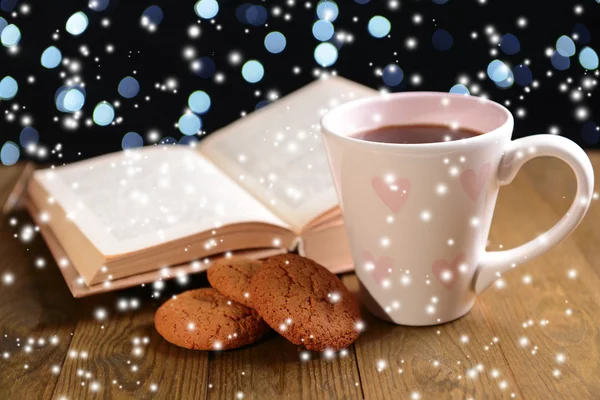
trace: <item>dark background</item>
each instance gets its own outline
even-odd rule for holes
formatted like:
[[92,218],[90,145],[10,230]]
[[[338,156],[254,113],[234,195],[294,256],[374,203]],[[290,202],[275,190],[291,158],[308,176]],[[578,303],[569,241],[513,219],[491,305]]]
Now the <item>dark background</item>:
[[[21,157],[47,163],[69,162],[121,149],[122,136],[129,131],[139,132],[150,145],[147,135],[152,130],[159,131],[161,140],[176,141],[182,137],[175,124],[186,108],[188,95],[196,90],[204,90],[211,96],[212,108],[202,118],[204,131],[208,134],[240,117],[242,111],[251,112],[272,90],[282,96],[314,80],[313,70],[320,69],[312,56],[318,42],[310,32],[316,17],[317,1],[311,0],[311,8],[305,8],[306,1],[295,0],[293,7],[286,1],[255,1],[250,3],[264,6],[269,12],[266,26],[257,27],[239,22],[235,10],[242,2],[219,0],[220,10],[213,23],[197,18],[192,0],[112,0],[106,11],[96,12],[89,9],[87,0],[31,1],[0,0],[5,10],[15,3],[16,16],[0,10],[0,16],[19,27],[23,36],[16,55],[0,45],[0,79],[9,74],[19,82],[19,92],[13,100],[0,102],[0,146],[7,140],[19,143],[23,115],[29,115],[40,134],[40,146],[52,150],[60,142],[60,150],[43,158],[21,151]],[[353,43],[343,43],[336,64],[326,69],[375,88],[386,87],[375,71],[395,62],[404,70],[405,80],[391,91],[418,90],[447,91],[465,75],[492,99],[502,103],[510,100],[509,110],[526,109],[525,117],[516,119],[515,137],[538,133],[548,133],[552,125],[558,127],[560,134],[588,147],[598,147],[598,132],[593,128],[598,120],[597,85],[584,92],[584,99],[578,102],[571,100],[571,92],[579,87],[582,78],[597,75],[582,68],[575,54],[567,71],[556,71],[545,53],[561,35],[571,35],[576,23],[584,24],[592,35],[587,45],[600,52],[600,5],[595,0],[567,1],[488,0],[484,5],[477,0],[451,0],[441,6],[429,0],[402,0],[398,9],[390,9],[388,1],[372,0],[363,6],[352,0],[338,0],[339,16],[333,23],[336,29],[353,35]],[[513,66],[529,60],[533,78],[540,86],[528,93],[518,84],[506,90],[498,88],[487,76],[481,81],[477,76],[495,57]],[[54,101],[55,92],[67,78],[79,75],[86,85],[87,98],[76,129],[66,129],[62,121],[71,115],[57,111]],[[224,74],[225,82],[217,83],[214,78],[201,78],[192,71],[182,52],[186,46],[193,46],[197,58],[207,56],[214,61],[218,73]],[[121,123],[105,127],[84,124],[101,100],[121,102],[115,116],[123,118]],[[81,70],[75,74],[62,65],[54,69],[44,69],[40,63],[40,55],[50,44],[59,47],[64,57],[80,62]],[[506,56],[484,31],[491,25],[500,36],[510,32],[518,37],[522,49],[516,55]],[[241,76],[242,63],[250,59],[260,60],[265,68],[265,77],[256,84],[247,83]],[[383,15],[392,22],[390,37],[376,39],[367,32],[367,23],[373,15]],[[88,14],[90,25],[82,35],[75,37],[65,31],[65,22],[76,10]],[[165,18],[153,33],[140,25],[141,14],[150,5],[160,5]],[[271,54],[264,48],[264,36],[271,31],[280,31],[287,37],[287,46],[281,54]],[[142,88],[134,99],[124,99],[117,92],[118,81],[129,75],[136,77]],[[432,35],[440,27],[450,32],[454,40],[453,48],[443,53],[432,46]],[[177,81],[177,93],[156,89],[155,83],[164,84],[170,77]],[[198,23],[202,32],[198,39],[188,37],[188,27]],[[243,62],[232,66],[228,55],[233,51],[241,52]],[[418,40],[417,48],[409,51],[404,43],[408,36]],[[578,120],[575,109],[584,106],[588,111],[588,118]],[[416,86],[410,83],[414,74],[421,75],[422,83]],[[412,23],[415,12],[424,17],[420,26]],[[519,16],[528,19],[525,29],[516,25]],[[558,89],[569,77],[571,82],[566,93]],[[19,12],[23,3],[31,6],[28,15]],[[89,56],[83,56],[78,49],[83,45],[89,48]],[[275,17],[271,11],[278,5],[282,14]],[[16,116],[11,123],[5,116],[11,111]],[[584,8],[580,15],[573,10],[576,4]],[[108,43],[114,46],[114,53],[106,53]],[[110,27],[103,27],[101,20],[110,19]],[[35,84],[27,83],[28,76],[35,76]],[[292,71],[296,65],[302,69],[296,76]],[[492,48],[498,49],[498,56],[489,55]],[[478,38],[472,40],[470,32],[477,32]],[[56,31],[60,35],[57,41],[51,37]],[[284,18],[285,13],[292,17],[288,22]],[[576,41],[578,52],[583,47]],[[15,103],[19,111],[12,111]]]

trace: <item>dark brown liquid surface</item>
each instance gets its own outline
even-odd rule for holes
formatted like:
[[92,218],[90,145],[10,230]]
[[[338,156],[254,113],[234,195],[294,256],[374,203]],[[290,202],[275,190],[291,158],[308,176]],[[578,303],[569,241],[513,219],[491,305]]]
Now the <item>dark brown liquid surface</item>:
[[386,126],[375,129],[362,132],[351,136],[353,138],[373,142],[404,144],[413,144],[432,143],[459,140],[481,135],[480,132],[464,128],[453,129],[452,127],[444,125],[432,125],[398,125]]

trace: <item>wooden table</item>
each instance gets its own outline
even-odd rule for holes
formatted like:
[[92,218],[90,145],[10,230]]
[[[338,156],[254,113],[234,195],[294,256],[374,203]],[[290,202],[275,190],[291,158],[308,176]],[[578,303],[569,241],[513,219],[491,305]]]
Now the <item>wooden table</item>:
[[[168,398],[200,399],[363,398],[369,399],[446,398],[564,398],[585,399],[600,398],[600,201],[594,201],[586,218],[574,235],[545,255],[503,276],[504,285],[494,285],[479,298],[472,311],[460,320],[440,326],[421,328],[396,326],[376,320],[364,311],[367,329],[354,345],[332,359],[313,353],[310,361],[301,361],[298,349],[274,333],[252,346],[240,350],[210,353],[184,350],[165,342],[153,329],[153,315],[156,307],[170,295],[183,289],[172,282],[159,300],[152,299],[150,286],[84,299],[73,299],[40,236],[25,245],[12,235],[32,220],[22,210],[10,214],[18,220],[16,227],[4,223],[0,238],[0,399],[70,398]],[[568,209],[576,189],[573,175],[565,165],[554,159],[539,159],[529,163],[510,186],[502,188],[490,238],[490,250],[517,246],[548,228]],[[0,173],[0,201],[4,200],[17,174],[15,168],[1,168]],[[194,276],[186,287],[206,285],[205,275]],[[342,279],[354,291],[357,287],[356,276],[348,275]],[[596,170],[600,172],[600,153],[591,153]],[[106,319],[98,320],[97,309],[106,310]],[[140,302],[137,310],[131,310],[132,298]],[[46,260],[44,267],[35,264],[39,258]],[[118,311],[119,300],[128,310]]]

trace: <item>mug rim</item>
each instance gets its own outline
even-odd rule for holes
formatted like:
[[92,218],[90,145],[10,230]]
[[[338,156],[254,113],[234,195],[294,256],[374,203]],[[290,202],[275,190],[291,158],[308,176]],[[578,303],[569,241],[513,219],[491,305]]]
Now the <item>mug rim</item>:
[[[514,118],[511,112],[504,106],[492,100],[483,97],[451,93],[431,91],[408,91],[410,92],[392,93],[385,93],[364,98],[353,100],[340,105],[328,111],[321,117],[320,126],[322,133],[326,134],[357,145],[365,145],[378,147],[381,149],[403,149],[448,148],[473,144],[485,141],[499,135],[507,126],[511,126],[511,134],[514,122]],[[504,121],[495,128],[482,133],[479,135],[458,140],[423,143],[394,143],[369,141],[355,138],[332,129],[328,120],[333,118],[340,114],[369,103],[378,102],[404,100],[412,97],[437,97],[441,100],[444,98],[458,98],[464,100],[486,104],[500,111],[505,117]]]

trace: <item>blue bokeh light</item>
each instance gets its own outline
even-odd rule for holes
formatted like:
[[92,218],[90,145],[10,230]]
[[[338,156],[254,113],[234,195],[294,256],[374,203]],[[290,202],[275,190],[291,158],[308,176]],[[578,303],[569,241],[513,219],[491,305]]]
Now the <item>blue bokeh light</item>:
[[109,6],[110,2],[110,0],[89,0],[88,5],[89,8],[94,11],[99,12],[104,11]]
[[268,105],[271,103],[269,100],[264,100],[260,101],[256,104],[254,109],[255,111]]
[[280,32],[274,31],[276,32],[271,32],[267,34],[264,40],[264,44],[266,49],[271,53],[276,54],[281,53],[285,49],[287,41],[284,35]]
[[334,27],[332,23],[328,21],[324,20],[318,20],[313,24],[312,31],[313,35],[317,40],[321,41],[325,41],[330,40],[334,33]]
[[490,62],[487,68],[487,73],[490,79],[496,83],[501,82],[508,78],[510,70],[502,61],[498,60],[494,60]]
[[507,89],[513,86],[514,84],[514,76],[513,72],[509,69],[507,78],[499,82],[495,82],[496,86],[502,89]]
[[500,42],[500,47],[503,52],[508,55],[514,55],[520,51],[520,43],[518,39],[515,35],[508,33],[503,36]]
[[[253,26],[260,26],[264,25],[267,21],[268,17],[268,13],[265,7],[261,5],[248,5],[248,6],[241,9],[245,10],[244,12],[243,19],[246,21],[244,22],[250,24]],[[243,7],[243,5],[239,7]]]
[[555,51],[551,57],[551,63],[555,69],[560,70],[565,70],[569,68],[570,66],[570,59],[561,55],[556,51]]
[[137,80],[131,76],[127,76],[121,80],[118,86],[118,93],[123,97],[129,99],[135,97],[139,92],[140,86]]
[[242,70],[242,75],[245,80],[250,83],[254,83],[258,82],[263,79],[264,73],[264,67],[259,61],[255,60],[249,60],[243,65]]
[[556,49],[561,56],[566,57],[570,57],[574,55],[576,51],[575,43],[569,36],[563,35],[557,40],[556,45]]
[[67,20],[65,28],[68,33],[75,36],[81,35],[87,28],[89,23],[87,15],[80,11],[75,13]]
[[64,99],[70,87],[66,86],[61,86],[55,93],[54,100],[55,98],[55,103],[57,110],[58,110],[65,113],[69,112],[64,106]]
[[115,114],[114,107],[109,103],[105,101],[101,101],[103,102],[98,103],[95,108],[93,112],[93,121],[98,125],[102,126],[106,126],[110,124],[114,119]]
[[599,58],[597,53],[593,49],[589,47],[584,47],[581,51],[579,55],[579,62],[585,69],[590,70],[596,70],[599,65]]
[[246,24],[250,24],[250,22],[247,17],[247,13],[251,6],[252,7],[254,6],[253,5],[249,3],[244,3],[236,7],[236,17],[241,23]]
[[164,17],[163,11],[160,7],[156,5],[149,6],[151,7],[146,8],[142,14],[142,18],[146,18],[148,22],[154,25],[159,25],[162,21]]
[[432,43],[435,49],[442,51],[447,51],[452,47],[453,43],[453,38],[451,34],[447,31],[443,29],[439,29],[435,31],[432,37]]
[[355,2],[362,5],[367,4],[371,1],[369,0],[355,0]]
[[465,95],[470,95],[470,91],[469,90],[465,85],[461,84],[456,84],[449,90],[449,94],[450,93]]
[[20,155],[20,151],[18,145],[11,141],[6,141],[0,150],[0,160],[4,166],[14,165],[19,159]]
[[371,18],[368,23],[368,30],[371,35],[376,38],[382,38],[389,34],[391,29],[391,25],[390,21],[386,18],[378,15]]
[[578,24],[575,24],[572,30],[572,35],[573,37],[577,37],[576,41],[581,45],[585,45],[589,43],[591,39],[591,35],[589,29],[584,25],[580,23],[576,23]]
[[332,22],[336,20],[339,14],[339,9],[336,3],[332,1],[325,0],[318,3],[316,12],[319,19],[328,21]]
[[163,145],[175,145],[178,143],[176,139],[172,137],[168,136],[161,139],[159,143]]
[[60,50],[54,46],[50,46],[42,52],[41,61],[41,65],[48,69],[52,69],[58,66],[62,59],[62,54]]
[[0,17],[0,34],[3,31],[6,26],[8,26],[8,24],[6,20],[2,17]]
[[595,123],[591,121],[587,121],[582,127],[581,131],[581,135],[585,143],[591,145],[597,145],[600,140],[600,127]]
[[447,0],[432,0],[432,2],[439,5],[445,4],[449,1]]
[[318,64],[324,67],[328,67],[332,65],[337,61],[338,55],[338,50],[333,44],[325,42],[320,44],[315,48],[314,53],[314,58]]
[[206,79],[211,78],[214,74],[216,70],[216,65],[212,59],[208,56],[204,56],[194,61],[193,65],[198,66],[194,68],[194,73],[201,77]]
[[19,1],[20,0],[1,0],[0,3],[0,9],[3,11],[8,12],[12,12],[17,5]]
[[54,97],[57,110],[58,110],[64,113],[69,113],[79,111],[83,106],[85,104],[86,92],[85,88],[81,86],[61,86],[55,93]]
[[531,84],[533,80],[533,76],[531,71],[527,65],[520,64],[513,68],[513,72],[515,83],[521,86],[527,86]]
[[217,0],[201,0],[196,3],[194,7],[196,14],[200,17],[204,19],[212,19],[218,14],[219,10],[219,6]]
[[27,147],[31,145],[36,145],[39,141],[39,133],[34,127],[28,126],[23,128],[20,134],[19,140],[22,147]]
[[197,145],[200,141],[194,136],[183,136],[179,141],[178,145],[185,145],[193,147]]
[[135,132],[128,132],[123,136],[121,144],[123,150],[139,148],[143,146],[144,142],[142,136]]
[[581,128],[581,136],[586,144],[595,145],[600,141],[600,127],[593,122],[588,120]]
[[345,42],[343,37],[341,35],[337,35],[333,34],[335,35],[328,41],[326,42],[333,44],[338,50],[339,52],[343,46]]
[[15,97],[18,91],[18,84],[16,80],[10,76],[5,76],[0,82],[0,99],[5,100],[9,100]]
[[84,93],[77,88],[73,88],[66,91],[63,101],[64,108],[69,112],[77,112],[82,108],[85,103],[85,97]]
[[21,33],[18,27],[14,24],[10,24],[5,27],[0,34],[0,40],[2,44],[6,47],[11,47],[17,45],[21,39]]
[[207,112],[210,108],[211,104],[211,100],[209,95],[203,91],[199,90],[194,92],[189,96],[188,101],[188,105],[191,110],[195,113],[200,114]]
[[404,74],[402,69],[398,65],[394,64],[388,64],[384,69],[382,73],[382,80],[387,86],[394,87],[398,85],[402,82],[404,78]]
[[189,113],[181,116],[178,122],[178,127],[181,133],[185,135],[193,135],[197,134],[200,130],[202,126],[202,122],[200,118],[194,114]]

